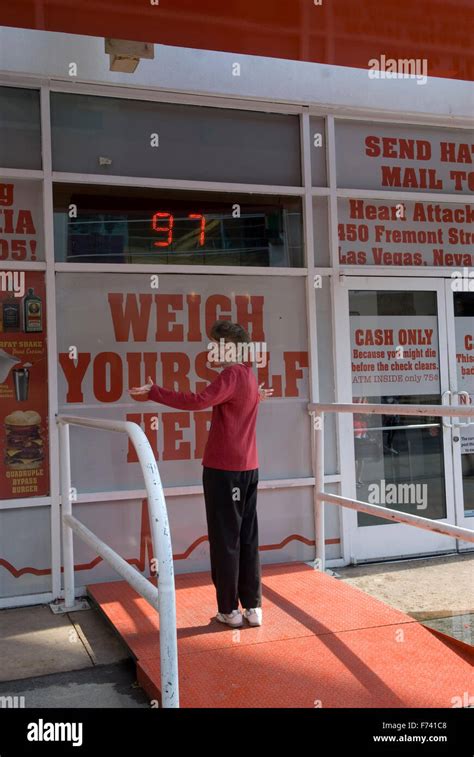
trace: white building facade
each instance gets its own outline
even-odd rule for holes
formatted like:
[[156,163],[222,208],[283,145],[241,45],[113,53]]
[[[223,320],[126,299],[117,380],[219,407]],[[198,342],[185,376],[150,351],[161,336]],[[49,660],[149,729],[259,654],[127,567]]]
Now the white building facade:
[[[474,156],[472,83],[442,79],[369,79],[368,71],[158,46],[153,60],[143,60],[134,74],[110,73],[102,39],[0,27],[0,135],[1,373],[0,608],[38,603],[58,598],[62,591],[57,413],[139,422],[153,447],[165,488],[177,572],[207,570],[209,564],[200,465],[211,411],[187,413],[130,399],[128,389],[152,375],[158,383],[184,391],[200,391],[212,377],[206,362],[209,325],[219,317],[238,321],[269,350],[266,363],[256,367],[259,381],[274,388],[274,398],[260,406],[258,433],[260,464],[259,520],[262,562],[308,561],[314,557],[313,478],[309,402],[457,403],[474,397]],[[426,417],[361,415],[328,418],[325,436],[325,473],[327,490],[469,528],[474,514],[474,425]],[[140,570],[147,572],[151,555],[145,493],[138,462],[120,435],[72,429],[72,473],[77,517]],[[464,551],[468,545],[448,537],[326,505],[327,566]],[[78,594],[87,584],[116,578],[110,568],[83,543],[74,544]]]

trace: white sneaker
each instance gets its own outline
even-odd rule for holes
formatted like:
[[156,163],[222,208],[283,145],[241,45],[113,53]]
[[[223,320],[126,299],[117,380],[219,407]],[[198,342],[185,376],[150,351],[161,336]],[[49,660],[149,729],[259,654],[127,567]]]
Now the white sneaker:
[[232,627],[239,627],[243,624],[243,620],[241,612],[237,608],[228,614],[218,612],[215,617],[218,621],[226,624]]
[[251,626],[262,626],[262,608],[258,607],[256,608],[244,609],[244,616],[248,621]]

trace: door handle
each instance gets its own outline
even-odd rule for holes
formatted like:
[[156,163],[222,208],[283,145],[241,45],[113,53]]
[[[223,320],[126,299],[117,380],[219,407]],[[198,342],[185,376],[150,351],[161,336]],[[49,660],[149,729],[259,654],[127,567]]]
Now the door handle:
[[[441,405],[451,405],[451,400],[452,394],[451,390],[447,390],[442,393],[441,398]],[[453,428],[453,424],[446,418],[448,417],[443,416],[442,421],[443,427],[448,428]],[[445,402],[445,398],[449,399]]]
[[[461,395],[465,396],[466,400],[464,404],[468,405],[471,404],[471,401],[469,392],[465,390],[454,392],[455,395],[461,396]],[[459,421],[454,425],[461,427],[466,427],[474,425],[474,420],[467,420],[465,421]],[[474,413],[474,408],[473,411]]]

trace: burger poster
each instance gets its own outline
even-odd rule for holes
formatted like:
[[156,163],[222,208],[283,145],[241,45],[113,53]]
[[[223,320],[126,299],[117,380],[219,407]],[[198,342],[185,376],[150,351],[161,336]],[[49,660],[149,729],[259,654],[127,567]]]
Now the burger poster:
[[0,271],[0,499],[13,499],[45,495],[49,495],[48,454],[48,407],[45,305],[45,282],[43,272],[21,271]]

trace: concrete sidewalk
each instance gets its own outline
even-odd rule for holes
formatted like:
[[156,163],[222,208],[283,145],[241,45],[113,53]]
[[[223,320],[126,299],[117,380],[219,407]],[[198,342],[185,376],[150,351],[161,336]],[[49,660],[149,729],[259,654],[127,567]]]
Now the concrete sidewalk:
[[148,708],[150,705],[145,694],[136,682],[136,665],[129,659],[118,663],[97,666],[89,668],[0,683],[0,707],[51,708]]
[[0,637],[2,664],[0,670],[0,708],[10,706],[2,697],[22,697],[20,706],[31,707],[149,707],[146,697],[137,684],[135,667],[122,643],[95,610],[86,610],[64,615],[54,615],[47,605],[0,611]]

